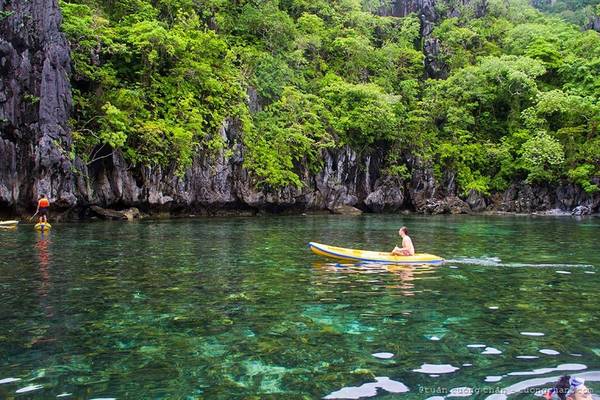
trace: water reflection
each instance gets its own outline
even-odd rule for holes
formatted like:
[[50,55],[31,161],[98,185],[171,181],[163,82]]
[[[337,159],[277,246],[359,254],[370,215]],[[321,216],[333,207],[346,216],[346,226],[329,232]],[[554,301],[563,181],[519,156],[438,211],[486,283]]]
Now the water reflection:
[[[39,281],[39,287],[37,288],[37,292],[40,306],[46,319],[49,320],[54,316],[54,310],[49,297],[49,293],[51,289],[51,269],[50,234],[47,232],[36,232],[36,237],[35,248],[38,261]],[[48,329],[44,329],[46,335],[34,337],[31,343],[33,346],[55,341],[57,339],[49,336]],[[40,389],[36,387],[32,390]]]
[[[313,269],[338,274],[347,274],[368,275],[372,281],[366,282],[382,284],[386,289],[398,289],[398,292],[404,296],[413,296],[419,291],[415,289],[415,281],[427,278],[434,278],[433,274],[440,266],[425,265],[406,265],[390,264],[368,263],[353,263],[349,264],[318,262],[312,263]],[[317,277],[327,282],[329,278],[325,275],[322,274]]]

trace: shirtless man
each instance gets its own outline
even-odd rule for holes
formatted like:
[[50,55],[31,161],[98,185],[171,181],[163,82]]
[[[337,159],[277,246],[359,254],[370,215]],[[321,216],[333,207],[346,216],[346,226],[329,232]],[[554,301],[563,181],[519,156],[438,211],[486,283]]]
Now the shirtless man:
[[414,247],[411,239],[408,235],[408,229],[404,226],[399,230],[399,234],[402,238],[402,249],[396,246],[392,251],[392,255],[401,256],[411,256],[415,255]]

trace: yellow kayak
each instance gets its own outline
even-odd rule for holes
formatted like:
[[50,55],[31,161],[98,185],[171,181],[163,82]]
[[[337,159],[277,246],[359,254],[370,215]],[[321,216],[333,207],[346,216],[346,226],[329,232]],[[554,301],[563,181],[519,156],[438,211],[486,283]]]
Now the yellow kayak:
[[395,256],[388,252],[381,252],[352,249],[337,247],[311,242],[310,241],[309,247],[314,254],[347,261],[378,263],[407,264],[440,264],[444,262],[443,258],[434,255],[422,253],[418,253],[413,256]]
[[52,228],[51,224],[47,223],[37,223],[34,228],[35,228],[35,230],[42,232],[48,231]]

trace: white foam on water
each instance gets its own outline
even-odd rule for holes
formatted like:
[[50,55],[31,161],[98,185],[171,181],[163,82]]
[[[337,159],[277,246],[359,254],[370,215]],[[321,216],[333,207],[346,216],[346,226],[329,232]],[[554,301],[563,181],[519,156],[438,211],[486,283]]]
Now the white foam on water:
[[502,378],[502,376],[486,376],[485,380],[483,381],[491,383],[500,381]]
[[483,348],[487,346],[484,344],[469,344],[465,347],[472,348]]
[[561,353],[557,351],[552,349],[540,349],[539,352],[546,355],[558,355]]
[[73,395],[70,393],[65,393],[67,392],[63,393],[62,393],[56,396],[58,398],[66,397],[71,396]]
[[472,395],[473,393],[473,389],[469,387],[459,387],[450,389],[448,394],[447,397],[468,397]]
[[533,336],[537,337],[541,336],[545,336],[545,334],[541,332],[520,332],[521,335],[528,336]]
[[0,384],[5,384],[19,381],[22,379],[18,378],[3,378],[5,379],[0,379]]
[[116,400],[116,398],[91,398],[93,399],[89,399],[92,400]]
[[467,367],[474,365],[470,363],[465,363],[463,364],[462,365],[462,366]]
[[562,274],[570,274],[572,273],[568,271],[558,270],[554,272],[557,272],[555,273]]
[[489,306],[488,308],[491,310],[497,310],[500,308],[497,306]]
[[455,259],[447,260],[448,263],[469,264],[475,265],[490,266],[502,266],[500,258],[496,257],[485,257],[475,258],[463,257]]
[[430,397],[425,399],[426,400],[442,400],[446,399],[442,396],[434,396]]
[[522,355],[520,356],[516,356],[517,359],[539,359],[539,357],[537,356],[526,355]]
[[495,355],[502,354],[502,351],[492,347],[486,347],[484,351],[480,354],[489,355]]
[[503,266],[509,267],[513,267],[520,268],[524,267],[541,268],[587,268],[592,267],[592,265],[586,264],[565,264],[559,263],[555,264],[549,263],[538,263],[540,264],[532,263],[510,263]]
[[580,268],[582,267],[587,268],[594,267],[589,264],[575,264],[553,263],[524,263],[512,262],[504,263],[499,257],[483,257],[475,258],[465,257],[463,258],[459,258],[447,260],[448,263],[464,264],[471,265],[477,265],[491,267],[503,267],[526,268]]
[[436,336],[433,336],[429,339],[432,341],[437,341],[441,340],[440,338]]
[[423,363],[419,369],[413,369],[412,372],[417,372],[429,374],[441,374],[450,373],[454,372],[460,369],[449,364],[431,364]]
[[394,355],[393,353],[385,352],[381,352],[377,353],[373,353],[372,356],[376,358],[383,359],[389,359],[393,357]]
[[41,389],[44,387],[41,385],[30,385],[28,386],[27,386],[17,390],[16,393],[25,393]]
[[595,274],[595,272],[593,271],[584,271],[584,273],[589,274]]

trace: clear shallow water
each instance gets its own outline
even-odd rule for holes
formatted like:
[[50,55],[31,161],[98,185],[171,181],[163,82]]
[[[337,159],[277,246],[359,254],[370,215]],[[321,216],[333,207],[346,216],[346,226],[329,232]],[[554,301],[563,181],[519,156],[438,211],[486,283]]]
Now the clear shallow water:
[[[359,217],[317,216],[178,220],[126,223],[57,224],[52,234],[42,237],[23,225],[15,232],[0,232],[0,398],[50,399],[65,393],[72,398],[163,399],[246,399],[389,398],[423,399],[435,396],[460,396],[525,399],[563,373],[582,374],[595,392],[600,392],[600,255],[598,251],[600,220],[538,217],[426,217],[390,215],[371,215]],[[307,241],[370,249],[392,249],[400,225],[409,225],[417,250],[442,256],[451,261],[440,267],[381,267],[337,265],[308,252]]]

